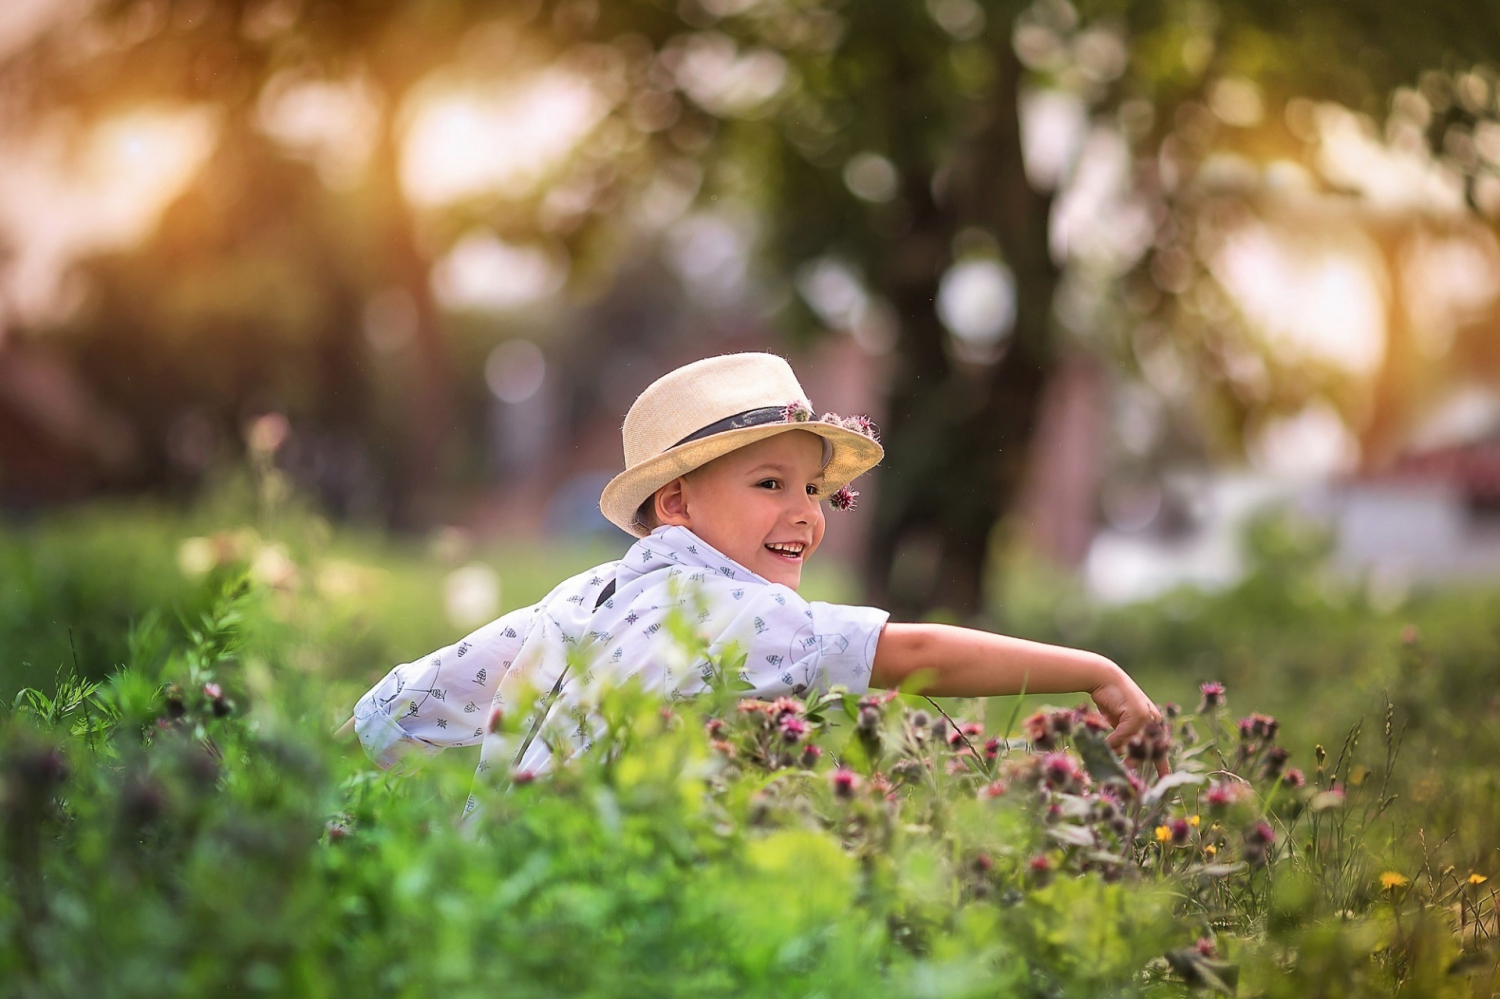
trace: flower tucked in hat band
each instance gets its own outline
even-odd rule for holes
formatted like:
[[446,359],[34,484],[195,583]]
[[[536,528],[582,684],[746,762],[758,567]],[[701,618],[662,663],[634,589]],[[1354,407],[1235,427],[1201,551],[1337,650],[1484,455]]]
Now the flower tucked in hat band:
[[[776,423],[801,423],[814,421],[814,410],[806,399],[796,399],[782,407],[764,407],[736,414],[708,425],[688,435],[674,444],[673,448],[723,432]],[[866,416],[841,417],[832,412],[824,414],[816,421],[836,426],[860,434],[878,442],[879,435],[877,426]],[[844,486],[829,496],[829,502],[835,509],[846,511],[854,509],[859,493]]]

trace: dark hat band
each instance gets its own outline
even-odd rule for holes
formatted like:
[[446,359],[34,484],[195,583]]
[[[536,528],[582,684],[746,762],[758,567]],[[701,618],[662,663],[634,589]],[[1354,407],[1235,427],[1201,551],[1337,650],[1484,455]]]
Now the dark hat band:
[[787,410],[785,406],[772,406],[745,411],[715,422],[692,433],[677,442],[672,447],[676,447],[723,432],[775,423],[787,422]]

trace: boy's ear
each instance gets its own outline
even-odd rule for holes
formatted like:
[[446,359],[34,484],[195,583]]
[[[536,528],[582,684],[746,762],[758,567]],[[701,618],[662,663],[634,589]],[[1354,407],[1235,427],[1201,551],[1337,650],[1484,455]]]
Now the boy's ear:
[[680,477],[657,490],[654,498],[655,512],[658,523],[664,526],[678,526],[691,527],[691,521],[684,492],[684,479]]

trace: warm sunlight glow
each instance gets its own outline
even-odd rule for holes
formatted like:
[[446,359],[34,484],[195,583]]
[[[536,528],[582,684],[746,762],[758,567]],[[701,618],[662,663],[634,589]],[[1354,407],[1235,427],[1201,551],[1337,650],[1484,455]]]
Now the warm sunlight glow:
[[489,193],[516,198],[530,193],[603,118],[609,105],[597,89],[575,74],[551,68],[526,82],[495,89],[445,89],[435,85],[421,87],[408,106],[401,169],[403,187],[413,203],[434,206]]
[[147,236],[167,206],[199,170],[214,146],[218,128],[218,115],[204,108],[143,108],[102,121],[85,136],[78,153],[73,153],[70,130],[57,122],[26,140],[0,144],[0,174],[7,182],[0,186],[0,230],[12,250],[0,291],[21,317],[34,320],[58,308],[67,265],[87,253],[128,246]]
[[1346,245],[1304,241],[1259,224],[1247,226],[1230,237],[1211,265],[1216,277],[1232,295],[1251,322],[1258,327],[1272,348],[1282,355],[1332,364],[1353,374],[1371,374],[1381,365],[1385,344],[1383,273],[1372,251],[1351,239]]

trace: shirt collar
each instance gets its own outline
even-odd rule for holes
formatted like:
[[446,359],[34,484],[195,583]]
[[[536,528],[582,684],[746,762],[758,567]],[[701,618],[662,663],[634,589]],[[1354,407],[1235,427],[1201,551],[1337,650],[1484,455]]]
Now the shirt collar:
[[624,586],[649,573],[674,567],[705,568],[727,578],[770,585],[769,581],[718,551],[685,527],[675,526],[660,527],[633,545],[621,561],[617,576],[618,585]]

